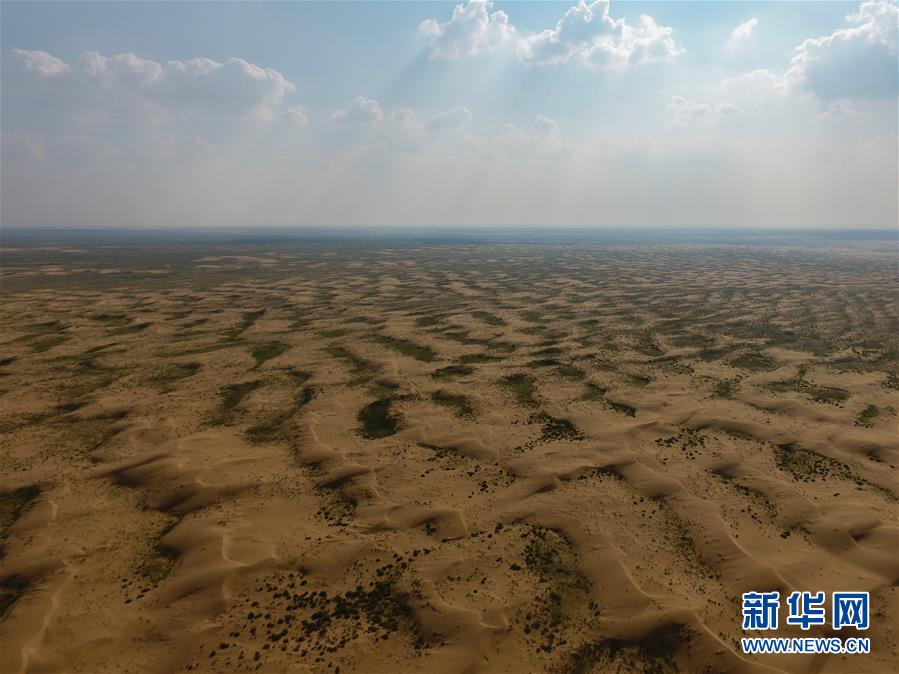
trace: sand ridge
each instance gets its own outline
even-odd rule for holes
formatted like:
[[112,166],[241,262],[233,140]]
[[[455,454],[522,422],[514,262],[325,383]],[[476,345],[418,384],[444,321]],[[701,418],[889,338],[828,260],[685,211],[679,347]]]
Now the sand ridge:
[[[4,250],[2,401],[4,493],[2,672],[799,672],[890,672],[897,662],[896,582],[899,574],[896,303],[889,290],[896,258],[880,251],[746,246],[480,246],[268,250],[263,246],[131,253]],[[751,590],[848,590],[872,592],[871,656],[744,656],[740,651],[740,593]]]

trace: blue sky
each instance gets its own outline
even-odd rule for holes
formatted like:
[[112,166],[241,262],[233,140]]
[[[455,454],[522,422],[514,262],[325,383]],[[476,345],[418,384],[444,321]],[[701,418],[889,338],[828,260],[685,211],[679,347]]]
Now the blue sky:
[[10,226],[188,227],[275,225],[651,225],[887,227],[897,224],[897,4],[889,2],[622,2],[314,3],[2,3],[2,224]]

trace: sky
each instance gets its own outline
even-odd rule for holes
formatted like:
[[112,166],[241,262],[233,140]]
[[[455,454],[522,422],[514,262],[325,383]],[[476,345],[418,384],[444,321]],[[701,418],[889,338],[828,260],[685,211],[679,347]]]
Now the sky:
[[195,228],[314,225],[447,226],[652,226],[886,228],[897,227],[897,38],[899,7],[895,2],[469,2],[279,2],[271,3],[7,2],[0,4],[2,79],[0,83],[0,224],[9,227]]

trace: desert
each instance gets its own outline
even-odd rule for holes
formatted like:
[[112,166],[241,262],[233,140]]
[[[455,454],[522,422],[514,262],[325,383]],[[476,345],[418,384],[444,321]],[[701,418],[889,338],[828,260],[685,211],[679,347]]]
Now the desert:
[[[894,247],[881,241],[824,239],[812,244],[774,235],[756,239],[548,242],[502,239],[435,243],[391,240],[260,242],[89,240],[48,247],[35,238],[4,242],[0,403],[2,431],[2,672],[579,672],[891,672],[897,661],[897,333]],[[868,590],[871,598],[870,655],[746,655],[740,651],[742,592]],[[785,627],[778,634],[831,635]]]

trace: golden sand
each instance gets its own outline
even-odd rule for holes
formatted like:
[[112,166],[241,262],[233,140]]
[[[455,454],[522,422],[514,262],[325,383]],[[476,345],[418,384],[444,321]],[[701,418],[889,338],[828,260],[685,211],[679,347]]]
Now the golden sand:
[[[139,254],[4,251],[0,415],[2,426],[2,672],[367,672],[890,672],[897,663],[897,408],[895,257],[877,252],[746,247],[535,247],[512,246],[204,251],[168,249]],[[870,590],[872,654],[867,656],[744,656],[739,649],[741,592],[769,590]]]

